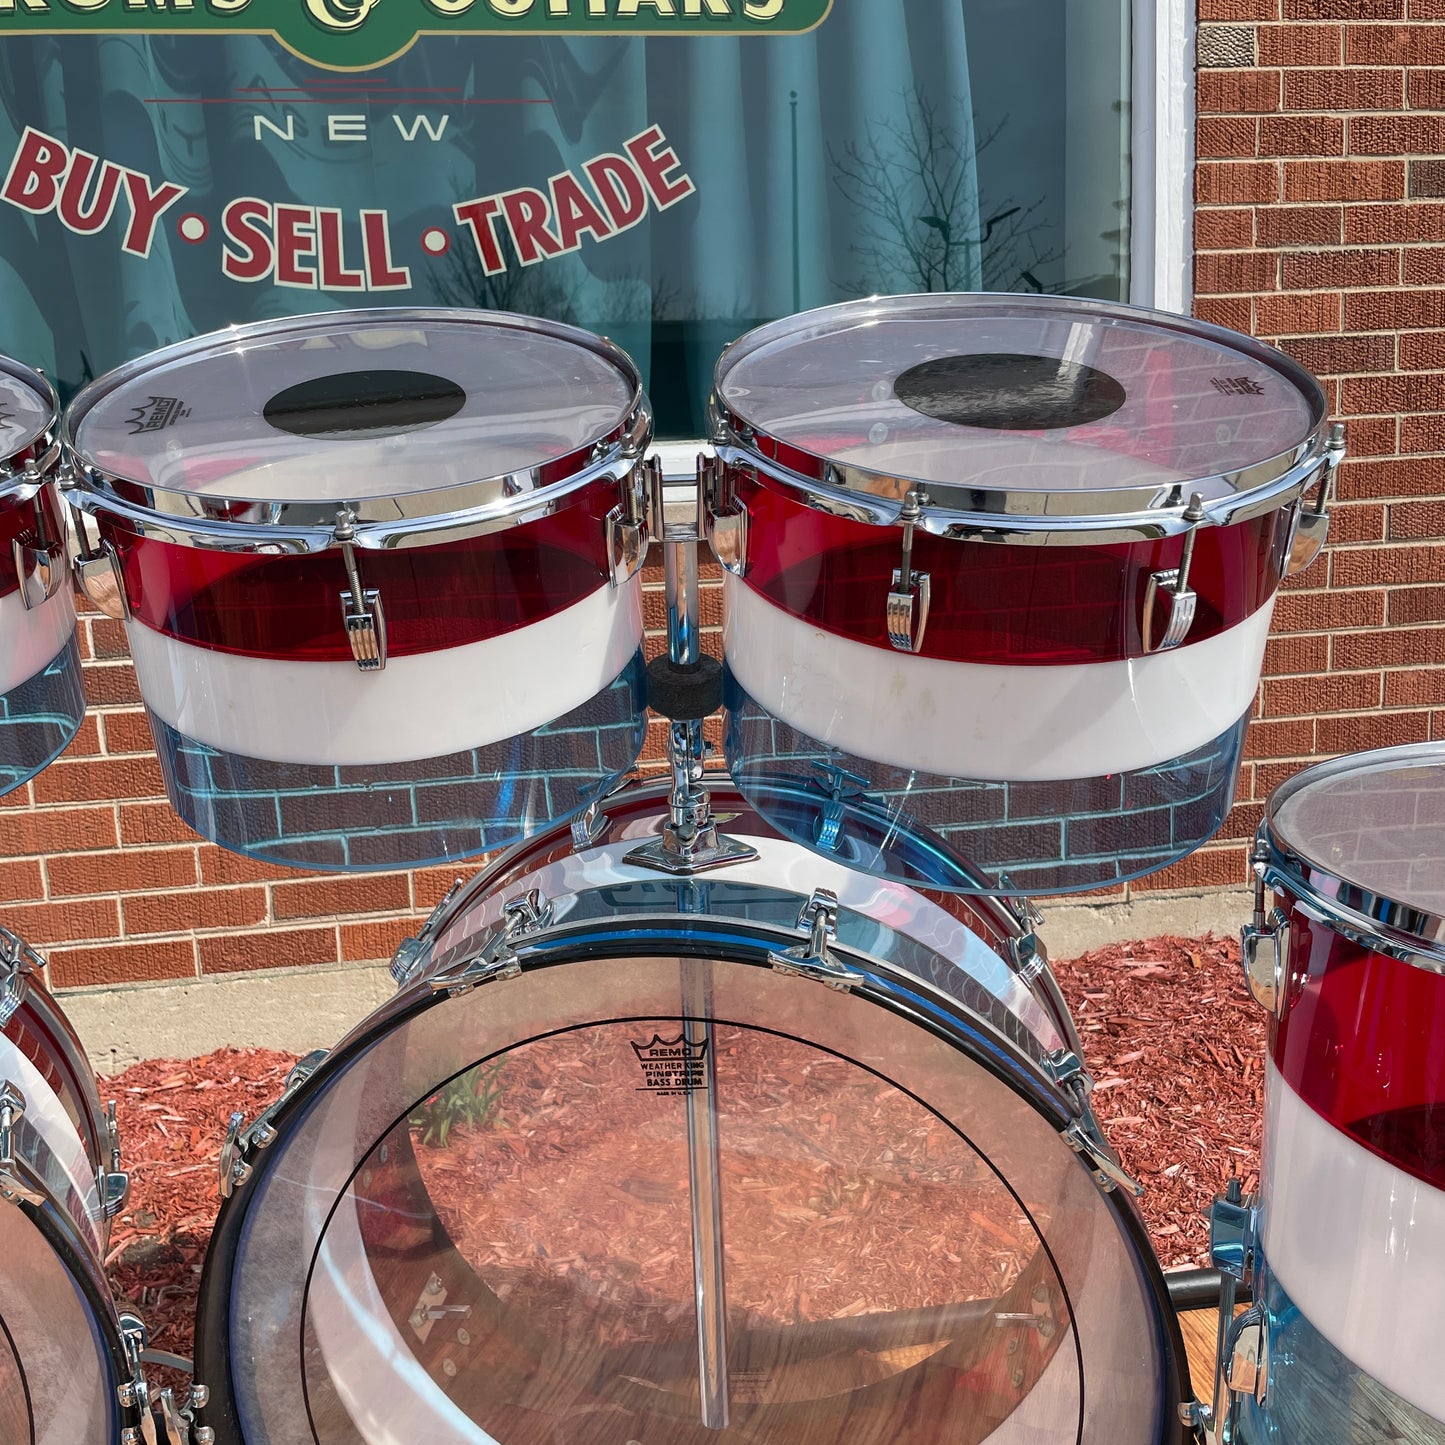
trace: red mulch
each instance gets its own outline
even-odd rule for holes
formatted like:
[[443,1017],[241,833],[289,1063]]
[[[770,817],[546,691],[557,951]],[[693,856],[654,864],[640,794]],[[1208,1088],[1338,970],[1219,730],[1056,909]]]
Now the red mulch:
[[[1247,1191],[1257,1187],[1262,1105],[1263,1013],[1249,998],[1242,981],[1237,943],[1225,940],[1167,937],[1106,948],[1053,966],[1082,1035],[1087,1064],[1095,1079],[1094,1109],[1127,1168],[1147,1185],[1142,1207],[1164,1267],[1207,1263],[1207,1233],[1202,1212],[1232,1174],[1239,1174]],[[152,1348],[190,1356],[196,1295],[207,1242],[217,1208],[217,1161],[228,1115],[239,1109],[250,1119],[278,1096],[295,1056],[261,1049],[225,1049],[188,1062],[148,1061],[102,1082],[102,1098],[117,1098],[124,1162],[132,1177],[129,1206],[113,1227],[110,1263],[118,1295],[132,1302],[152,1329]]]

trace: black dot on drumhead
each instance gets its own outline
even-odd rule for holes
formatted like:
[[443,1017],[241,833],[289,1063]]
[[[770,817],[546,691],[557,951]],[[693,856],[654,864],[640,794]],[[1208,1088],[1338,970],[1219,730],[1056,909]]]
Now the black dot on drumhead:
[[1099,421],[1120,409],[1127,397],[1123,386],[1110,375],[1087,365],[1039,355],[983,353],[942,357],[907,369],[895,382],[895,395],[908,407],[932,418],[963,426],[1009,430],[1047,430],[1072,427]]
[[396,370],[367,370],[323,375],[278,391],[262,408],[265,420],[278,429],[300,437],[345,440],[406,433],[442,422],[457,414],[466,403],[466,394],[458,384],[430,373]]

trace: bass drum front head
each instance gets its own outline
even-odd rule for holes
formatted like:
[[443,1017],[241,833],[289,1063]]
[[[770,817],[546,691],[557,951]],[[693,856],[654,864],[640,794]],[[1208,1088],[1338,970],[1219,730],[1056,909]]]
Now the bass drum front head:
[[1179,1440],[1180,1360],[1165,1324],[1162,1285],[1132,1208],[1103,1193],[1059,1133],[1067,1117],[1018,1048],[921,981],[875,963],[848,995],[759,965],[787,933],[712,914],[702,920],[565,920],[554,939],[527,949],[523,974],[452,997],[424,986],[384,1008],[316,1072],[276,1118],[278,1134],[221,1214],[203,1284],[197,1360],[218,1445],[489,1445],[807,1445],[824,1440],[860,1445],[1152,1445]]

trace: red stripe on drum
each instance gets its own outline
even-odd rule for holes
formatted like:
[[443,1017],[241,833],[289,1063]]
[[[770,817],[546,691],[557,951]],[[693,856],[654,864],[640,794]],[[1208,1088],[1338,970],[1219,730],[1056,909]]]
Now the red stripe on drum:
[[[506,530],[439,544],[387,550],[356,549],[361,585],[381,593],[390,656],[399,657],[428,653],[496,637],[561,613],[594,593],[608,578],[605,516],[617,502],[617,483],[608,480],[577,492],[559,512]],[[349,585],[339,547],[304,555],[266,555],[180,546],[140,536],[112,514],[100,514],[100,529],[120,554],[131,615],[145,626],[172,638],[226,653],[301,661],[351,661],[352,655],[339,598]]]
[[1372,951],[1347,940],[1328,925],[1310,917],[1295,900],[1279,890],[1276,896],[1290,917],[1290,987],[1285,1016],[1271,1027],[1270,1054],[1283,1079],[1322,1117],[1365,1148],[1418,1179],[1445,1190],[1445,1022],[1445,976]]
[[[18,539],[33,543],[39,540],[40,514],[43,514],[48,539],[62,539],[66,536],[63,506],[52,486],[47,485],[40,493],[22,500],[13,495],[0,497],[0,597],[19,591],[19,577],[13,561],[13,545]],[[17,470],[34,455],[32,450],[9,459],[6,465]]]
[[[931,602],[920,655],[941,660],[1023,666],[1124,660],[1144,656],[1142,622],[1145,593],[1152,573],[1179,567],[1183,537],[1128,544],[1087,544],[1056,546],[1005,545],[938,538],[918,531],[913,538],[912,568],[930,576]],[[890,651],[885,601],[901,559],[901,531],[844,518],[809,507],[766,477],[737,470],[736,493],[749,512],[747,585],[783,610],[836,635]],[[1199,527],[1189,579],[1199,603],[1185,642],[1198,642],[1234,627],[1269,601],[1278,587],[1292,510],[1287,507],[1226,527]],[[1164,626],[1162,606],[1155,628]]]

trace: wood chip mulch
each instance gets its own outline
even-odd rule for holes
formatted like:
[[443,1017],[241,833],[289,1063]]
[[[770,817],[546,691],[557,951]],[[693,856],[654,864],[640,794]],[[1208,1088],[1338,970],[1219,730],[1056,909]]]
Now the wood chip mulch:
[[[1052,965],[1081,1033],[1088,1067],[1096,1079],[1094,1109],[1127,1168],[1147,1185],[1142,1207],[1161,1263],[1167,1268],[1207,1263],[1206,1207],[1233,1174],[1250,1190],[1257,1188],[1262,1107],[1264,1019],[1242,984],[1237,943],[1225,940],[1166,937],[1110,947]],[[130,1301],[151,1327],[151,1348],[189,1357],[200,1272],[216,1209],[217,1161],[227,1119],[234,1109],[251,1119],[278,1096],[295,1056],[270,1050],[227,1048],[193,1061],[145,1061],[102,1083],[102,1097],[117,1099],[125,1166],[133,1178],[128,1208],[113,1224],[109,1264],[119,1299]]]

